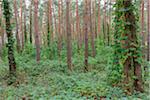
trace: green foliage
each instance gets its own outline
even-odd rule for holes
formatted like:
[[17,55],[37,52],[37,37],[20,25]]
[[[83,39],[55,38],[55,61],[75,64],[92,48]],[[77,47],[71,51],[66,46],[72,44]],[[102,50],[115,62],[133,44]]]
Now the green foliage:
[[[124,1],[122,0],[117,0],[116,4],[114,6],[115,10],[114,15],[115,15],[114,22],[115,29],[113,33],[114,33],[114,42],[113,46],[114,52],[113,58],[111,58],[110,63],[110,68],[109,66],[110,71],[109,75],[110,81],[111,84],[115,84],[121,82],[123,78],[123,69],[124,65],[128,58],[132,57],[136,57],[137,58],[136,61],[141,64],[142,64],[142,54],[139,40],[138,31],[138,24],[139,16],[137,11],[139,10],[133,5],[135,4],[128,5],[131,7],[128,7],[128,8],[124,6]],[[131,22],[125,18],[125,14],[127,14],[128,13],[133,14],[135,15],[135,23],[133,22]],[[132,33],[131,30],[128,29],[132,28],[130,27],[135,28],[135,33]],[[131,40],[129,37],[131,33],[133,37],[134,35],[134,40]],[[134,64],[131,64],[131,69],[136,66],[132,66]],[[132,19],[133,21],[134,19],[134,18]],[[128,41],[129,43],[126,42]]]
[[[20,99],[24,97],[29,99],[46,100],[50,99],[55,100],[84,100],[89,99],[87,100],[92,100],[95,98],[99,99],[100,98],[106,98],[109,100],[114,99],[118,100],[119,99],[128,99],[126,100],[141,98],[147,100],[148,100],[146,94],[137,94],[130,96],[125,95],[123,90],[121,88],[117,87],[113,87],[107,83],[110,80],[109,75],[110,71],[110,66],[112,66],[111,62],[113,57],[113,48],[109,47],[104,47],[103,45],[103,41],[98,40],[95,45],[100,44],[100,45],[96,47],[96,50],[97,54],[95,58],[91,57],[89,57],[89,63],[90,71],[86,73],[84,73],[84,48],[82,48],[79,52],[76,45],[73,45],[73,55],[72,59],[73,65],[73,72],[69,72],[67,67],[66,60],[66,54],[65,45],[62,46],[64,46],[61,53],[61,57],[62,56],[61,60],[58,60],[57,56],[53,53],[52,54],[53,58],[49,59],[49,49],[44,47],[41,48],[41,54],[42,58],[40,63],[36,65],[35,56],[35,49],[32,45],[28,44],[26,46],[25,50],[20,54],[15,53],[17,65],[18,70],[17,73],[17,82],[10,86],[7,86],[8,74],[7,60],[3,61],[0,68],[0,97],[7,100]],[[57,45],[55,43],[51,46],[56,48]],[[55,51],[57,55],[57,50],[53,50]]]

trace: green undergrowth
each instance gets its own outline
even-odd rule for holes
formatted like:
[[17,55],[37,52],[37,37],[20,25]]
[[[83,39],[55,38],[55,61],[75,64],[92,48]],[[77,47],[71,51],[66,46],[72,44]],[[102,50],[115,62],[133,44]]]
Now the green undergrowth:
[[48,59],[46,48],[41,50],[42,56],[40,64],[36,64],[35,58],[35,54],[34,49],[33,49],[29,46],[27,50],[26,50],[21,54],[17,54],[16,52],[17,72],[17,76],[16,83],[10,86],[7,85],[8,77],[8,70],[7,57],[4,52],[5,57],[3,57],[3,63],[1,60],[0,69],[0,100],[20,100],[24,98],[32,100],[95,100],[93,99],[99,100],[103,98],[106,98],[106,100],[148,100],[149,96],[145,93],[136,93],[130,96],[125,94],[123,90],[119,87],[113,87],[109,84],[108,83],[109,80],[108,75],[109,71],[108,71],[110,64],[112,56],[113,51],[111,47],[107,47],[101,46],[97,47],[97,56],[94,58],[90,56],[89,59],[89,71],[85,73],[84,70],[84,60],[83,51],[77,52],[74,53],[72,58],[73,66],[73,70],[72,72],[67,69],[65,50],[62,51],[62,57],[58,60],[59,59],[50,58]]

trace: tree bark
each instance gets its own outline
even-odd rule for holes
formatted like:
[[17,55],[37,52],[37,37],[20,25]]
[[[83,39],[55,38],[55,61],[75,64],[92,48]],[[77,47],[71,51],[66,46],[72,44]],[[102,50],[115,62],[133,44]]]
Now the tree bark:
[[24,39],[26,44],[28,40],[27,41],[28,37],[27,39],[27,33],[26,20],[26,13],[27,15],[26,10],[26,0],[24,0]]
[[[13,45],[14,43],[12,30],[10,20],[11,16],[10,7],[9,3],[10,4],[8,0],[3,0],[3,5],[4,3],[3,8],[4,6],[3,10],[4,9],[5,22],[6,26],[6,30],[8,41],[8,46],[7,44],[8,52],[8,56],[9,66],[10,78],[17,76],[16,75],[16,64],[14,54],[14,49]],[[11,79],[10,79],[10,83],[8,84],[11,84],[15,81]]]
[[50,13],[49,15],[50,11],[50,1],[48,1],[47,4],[47,46],[50,47],[50,15],[49,17]]
[[94,34],[93,28],[92,15],[92,10],[91,12],[92,8],[92,1],[89,1],[89,8],[90,20],[89,18],[90,24],[90,32],[91,42],[92,52],[92,56],[95,57],[96,53],[95,45]]
[[[2,39],[2,33],[3,35],[2,30],[2,4],[0,2],[0,38],[1,36],[0,41],[1,39],[0,44],[0,57],[2,57],[2,46],[3,48]],[[0,60],[1,60],[1,59],[0,58]]]
[[79,34],[81,34],[79,30],[80,26],[79,12],[78,1],[79,0],[76,0],[76,31],[78,38],[78,51],[81,47],[80,43],[81,44],[80,42],[81,40],[81,35]]
[[70,0],[66,0],[66,24],[67,38],[67,62],[69,70],[73,71],[72,70],[72,59],[71,61],[72,54],[72,50],[71,37],[71,30],[70,17],[69,18],[70,12]]
[[88,71],[88,23],[89,25],[88,21],[89,19],[88,12],[89,8],[88,10],[88,5],[89,1],[87,0],[85,0],[85,1],[84,5],[85,4],[84,8],[85,6],[84,13],[84,36],[85,48],[85,52],[84,57],[85,55],[84,60],[85,68],[84,66],[85,71]]
[[97,37],[97,22],[96,18],[97,16],[96,11],[97,13],[96,7],[96,3],[97,5],[96,0],[93,0],[92,2],[93,8],[92,6],[93,11],[92,9],[93,13],[93,17],[92,15],[93,21],[93,27],[94,39]]
[[[142,0],[141,3],[141,30],[142,42],[142,46],[146,45],[145,44],[145,40],[144,31],[144,0]],[[143,47],[143,49],[144,49],[144,48]],[[144,53],[144,52],[143,51],[143,53]]]
[[18,18],[18,12],[17,7],[16,0],[14,0],[14,11],[15,15],[16,29],[16,34],[17,46],[16,46],[18,53],[20,52],[20,48],[21,46],[20,42],[19,31]]
[[150,61],[150,0],[147,0],[148,4],[147,5],[148,16],[146,17],[148,18],[147,21],[148,26],[147,29],[148,29],[147,42],[148,46],[147,47],[147,61]]
[[[136,20],[136,18],[132,9],[130,9],[126,11],[125,10],[124,15],[125,19],[124,20],[126,24],[125,25],[125,31],[124,36],[128,37],[127,38],[124,43],[121,44],[125,47],[123,48],[129,50],[125,55],[126,57],[127,55],[127,59],[125,60],[124,67],[125,80],[127,84],[129,84],[131,77],[132,74],[130,73],[130,69],[131,71],[133,67],[134,69],[134,74],[136,78],[134,79],[134,83],[133,85],[135,90],[142,92],[143,92],[142,78],[142,74],[141,65],[138,61],[138,58],[140,58],[138,55],[138,51],[136,50],[140,47],[136,45],[139,45],[137,37]],[[132,5],[132,0],[124,0],[123,3],[124,9],[127,9],[131,7]],[[131,54],[131,56],[128,56],[128,54]],[[134,48],[134,50],[132,50],[130,49]],[[133,63],[132,61],[133,59]],[[128,24],[129,23],[131,24]]]
[[[2,46],[4,46],[5,42],[4,37],[5,39],[5,29],[2,27],[4,26],[1,27],[2,37],[1,35],[2,39]],[[5,22],[3,18],[3,16],[1,20],[2,22],[3,23],[5,24]]]
[[61,0],[58,0],[58,54],[60,57],[61,53],[62,43],[62,39],[61,26]]
[[20,3],[20,16],[21,14],[20,19],[20,30],[22,39],[21,44],[22,42],[22,52],[24,48],[24,34],[23,29],[22,16],[23,16],[22,3],[24,1],[21,0]]
[[103,37],[104,41],[103,39],[104,43],[105,46],[106,42],[106,41],[109,42],[107,41],[106,36],[107,32],[106,25],[107,21],[106,20],[107,15],[106,17],[106,0],[104,0],[104,13],[103,20],[104,18],[103,25]]
[[30,37],[29,35],[31,45],[32,43],[32,35],[33,31],[32,27],[33,23],[32,25],[33,21],[31,20],[33,20],[32,7],[33,1],[31,0],[30,9],[30,28],[29,33]]
[[39,35],[38,22],[38,0],[34,0],[34,24],[35,38],[36,52],[36,60],[38,64],[40,61],[40,42]]
[[101,5],[100,7],[100,1],[102,0],[98,0],[98,27],[96,36],[97,38],[97,35],[101,33],[101,14],[100,16],[101,8],[100,10]]

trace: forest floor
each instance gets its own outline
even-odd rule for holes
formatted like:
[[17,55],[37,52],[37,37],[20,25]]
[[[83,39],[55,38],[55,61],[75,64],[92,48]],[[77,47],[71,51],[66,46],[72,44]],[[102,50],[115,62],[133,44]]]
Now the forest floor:
[[117,87],[112,87],[112,86],[108,84],[107,68],[110,58],[111,52],[112,54],[111,48],[108,47],[101,50],[98,55],[101,55],[94,58],[90,57],[89,60],[89,71],[85,73],[83,70],[84,68],[83,62],[83,58],[78,56],[73,57],[73,63],[74,71],[70,72],[67,68],[67,64],[62,59],[61,63],[59,60],[50,60],[46,59],[43,55],[43,57],[40,64],[36,64],[36,62],[33,55],[24,54],[20,55],[17,55],[16,62],[17,60],[17,82],[10,86],[7,85],[8,80],[8,67],[7,60],[4,60],[0,65],[0,100],[21,100],[22,98],[26,98],[32,100],[99,100],[103,98],[107,100],[150,100],[148,94],[144,93],[136,93],[132,95],[128,96],[127,96],[121,88]]

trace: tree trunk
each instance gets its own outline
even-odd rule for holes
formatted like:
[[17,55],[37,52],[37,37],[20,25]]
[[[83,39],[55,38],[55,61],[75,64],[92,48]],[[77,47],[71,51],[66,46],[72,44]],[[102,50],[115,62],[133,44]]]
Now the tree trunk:
[[[54,18],[54,23],[55,33],[58,37],[58,31],[56,18],[55,9],[55,5],[54,8],[52,11]],[[59,52],[58,50],[58,54],[59,56]]]
[[147,0],[148,4],[147,5],[148,17],[147,15],[148,20],[147,18],[148,29],[147,27],[148,30],[147,41],[148,46],[147,47],[147,61],[150,61],[150,0]]
[[67,62],[69,70],[72,70],[72,59],[71,61],[72,54],[72,50],[71,37],[71,30],[70,17],[69,18],[70,12],[70,0],[66,0],[66,24],[67,38]]
[[50,47],[50,15],[49,17],[50,13],[49,15],[50,11],[50,1],[48,1],[47,4],[47,46]]
[[100,7],[100,1],[102,0],[99,0],[98,3],[98,26],[97,31],[96,38],[98,33],[99,35],[101,32],[101,17],[100,13],[101,9],[100,10],[101,5]]
[[106,13],[106,0],[104,0],[104,14],[103,18],[104,16],[103,20],[104,18],[103,25],[103,40],[104,38],[103,42],[104,40],[104,45],[106,45],[106,40],[107,42],[106,35],[107,31],[106,26],[107,21],[106,20],[106,16],[107,18]]
[[91,42],[92,52],[92,56],[95,57],[96,53],[95,45],[94,36],[93,26],[92,17],[92,10],[91,12],[92,8],[92,1],[89,1],[89,7],[90,17],[89,21],[90,19],[90,32]]
[[22,2],[24,1],[21,0],[20,3],[20,14],[21,12],[20,16],[21,14],[20,19],[20,30],[22,39],[21,44],[22,42],[22,52],[24,48],[24,35],[22,22],[22,14],[23,16],[22,7]]
[[79,31],[80,25],[79,21],[80,22],[79,16],[79,12],[78,8],[79,10],[78,4],[78,0],[76,0],[76,31],[78,38],[78,51],[81,47],[80,43],[81,39],[80,35],[81,37],[80,33],[81,34]]
[[[144,0],[141,1],[141,36],[142,36],[142,46],[144,46],[145,45],[145,36],[144,36]],[[143,48],[144,49],[144,48]],[[144,53],[144,52],[143,52]],[[145,54],[144,55],[145,55]]]
[[93,4],[92,10],[93,8],[92,12],[93,10],[93,17],[92,15],[93,21],[93,27],[94,39],[96,38],[97,34],[97,22],[96,18],[97,16],[96,11],[97,13],[96,6],[96,0],[94,1],[92,1],[92,6]]
[[26,0],[24,0],[24,39],[26,44],[27,42],[27,34],[26,21],[26,13],[27,15],[26,10]]
[[36,52],[36,60],[38,64],[40,61],[40,42],[39,35],[38,22],[38,0],[34,0],[34,24],[35,38]]
[[15,15],[16,29],[16,37],[17,43],[17,47],[16,47],[18,52],[20,52],[20,48],[21,46],[20,42],[19,31],[18,18],[18,12],[17,7],[16,0],[14,0],[14,11]]
[[62,39],[61,26],[61,0],[59,0],[58,3],[58,54],[60,57],[61,53],[62,43]]
[[65,34],[62,33],[65,33],[65,20],[62,19],[65,19],[64,10],[63,9],[64,5],[63,4],[63,0],[61,0],[61,20],[62,18],[61,23],[61,28],[62,40],[63,41],[64,36],[65,38]]
[[84,63],[85,65],[84,69],[85,67],[85,71],[88,71],[88,23],[89,25],[88,20],[89,20],[88,11],[89,10],[88,7],[88,2],[89,4],[88,0],[85,0],[84,6],[85,4],[84,8],[85,6],[84,13],[84,33],[85,37],[84,35],[85,48],[85,52],[84,57],[85,55],[84,61],[85,59]]
[[[2,39],[2,46],[4,46],[5,42],[4,40],[5,36],[4,38],[5,34],[5,29],[2,27],[4,26],[1,27],[2,37],[1,35]],[[3,18],[3,16],[1,20],[2,22],[3,23],[5,24],[5,22]],[[2,25],[2,24],[1,23],[1,25]]]
[[33,20],[32,7],[33,1],[31,0],[30,9],[30,28],[29,32],[30,36],[29,35],[31,45],[32,43],[32,30],[33,32],[32,25],[33,25],[32,22],[33,24],[32,18]]
[[[2,46],[3,48],[2,39],[2,33],[3,35],[2,30],[2,4],[0,2],[0,38],[1,36],[0,41],[1,39],[0,44],[0,57],[2,57]],[[0,60],[1,60],[1,59],[0,58]]]
[[50,21],[49,19],[50,28],[50,32],[51,42],[53,39],[53,26],[52,13],[52,0],[49,0],[49,15]]
[[[138,58],[141,56],[138,56],[138,52],[140,51],[136,50],[141,46],[137,46],[139,45],[137,37],[136,20],[136,18],[134,14],[133,9],[130,9],[126,11],[125,10],[124,15],[125,19],[124,20],[126,24],[125,25],[125,31],[124,36],[128,37],[127,38],[124,43],[121,44],[124,46],[124,49],[129,50],[129,51],[124,55],[128,57],[127,58],[125,61],[124,66],[124,70],[125,80],[128,85],[130,81],[131,83],[130,79],[132,79],[131,72],[134,67],[134,74],[136,78],[134,80],[134,85],[133,83],[135,90],[142,92],[143,92],[142,79],[142,74],[141,65],[138,61]],[[123,3],[124,9],[127,9],[131,7],[132,5],[132,0],[124,0]],[[134,50],[132,50],[130,49],[134,48]],[[127,54],[131,54],[131,56],[130,56]],[[131,23],[129,24],[126,23]]]
[[[3,0],[4,8],[3,7],[4,11],[5,21],[6,26],[6,30],[8,41],[8,46],[7,44],[8,50],[8,56],[9,66],[10,78],[17,76],[16,75],[16,64],[14,56],[14,49],[13,45],[14,43],[12,31],[10,20],[11,16],[10,8],[9,4],[10,4],[8,0]],[[15,81],[11,79],[10,79],[10,83],[8,84],[11,84]]]

